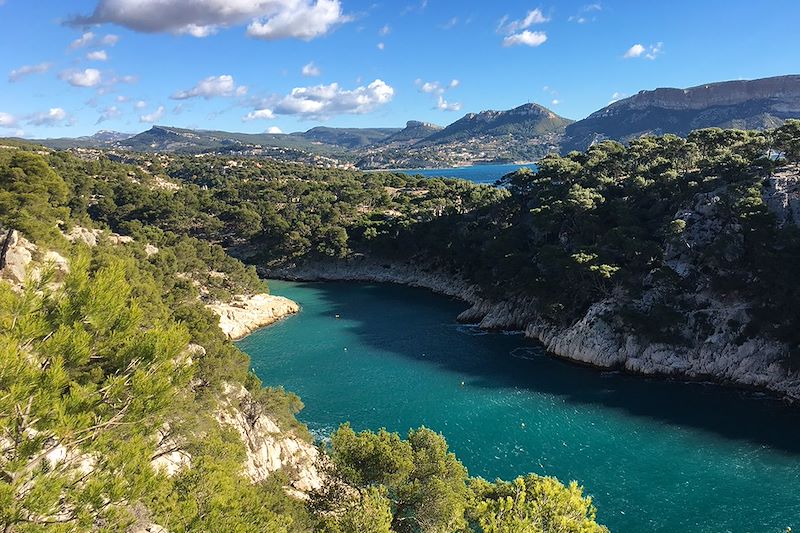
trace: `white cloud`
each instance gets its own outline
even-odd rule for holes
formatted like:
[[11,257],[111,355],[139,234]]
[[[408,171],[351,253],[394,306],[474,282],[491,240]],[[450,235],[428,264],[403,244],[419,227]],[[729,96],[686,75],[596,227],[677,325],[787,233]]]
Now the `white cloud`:
[[560,104],[561,103],[560,100],[556,99],[554,99],[551,101],[551,105],[556,106]]
[[17,118],[9,113],[4,112],[0,112],[0,127],[9,128],[14,128],[17,124]]
[[443,94],[444,90],[439,82],[423,82],[420,87],[420,91],[425,93],[432,94],[430,93]]
[[445,30],[449,30],[453,28],[458,25],[459,21],[459,17],[452,17],[452,18],[448,20],[440,26],[441,28]]
[[273,134],[282,134],[283,132],[279,127],[275,126],[270,126],[266,131],[266,133]]
[[315,77],[321,75],[321,70],[312,62],[310,62],[302,67],[302,75],[308,77]]
[[94,87],[100,84],[102,80],[102,76],[99,70],[91,68],[80,71],[64,71],[59,76],[61,79],[76,87],[82,87],[86,88],[90,87]]
[[113,34],[109,34],[105,36],[100,41],[102,45],[111,46],[112,46],[116,45],[119,41],[120,37],[117,35]]
[[443,84],[437,81],[430,81],[426,82],[421,79],[418,79],[414,82],[422,93],[433,95],[437,96],[437,103],[434,109],[445,111],[458,111],[462,108],[462,104],[457,102],[449,102],[444,98],[444,94],[449,90],[458,88],[460,85],[460,81],[456,79],[451,80],[448,84]]
[[381,51],[385,49],[385,44],[384,42],[380,42],[376,45],[379,51],[380,49]]
[[180,100],[198,97],[209,99],[215,97],[243,96],[247,92],[247,88],[243,86],[236,87],[234,79],[231,75],[222,75],[218,76],[212,76],[204,79],[191,89],[174,93],[170,98]]
[[134,108],[138,110],[141,110],[147,107],[147,102],[143,100],[139,100],[134,104]]
[[118,117],[122,115],[122,111],[117,108],[118,107],[113,105],[104,109],[97,121],[96,124],[99,124],[108,120],[111,120]]
[[115,100],[119,103],[124,103],[130,100],[130,98],[126,96],[122,95],[118,95]]
[[366,86],[360,86],[351,90],[341,88],[338,83],[305,87],[294,88],[288,95],[272,99],[269,103],[259,106],[259,109],[269,109],[276,115],[298,115],[305,118],[315,118],[322,119],[343,114],[365,114],[391,101],[394,95],[394,89],[379,78]]
[[537,47],[547,41],[547,36],[545,32],[541,32],[537,31],[533,32],[525,30],[520,33],[509,35],[503,39],[503,46],[508,47],[520,45],[524,45],[532,47]]
[[590,22],[594,22],[596,19],[596,13],[597,13],[603,10],[602,4],[598,3],[594,3],[592,4],[587,4],[580,9],[577,14],[569,17],[567,21],[583,24]]
[[154,112],[140,116],[140,123],[149,123],[151,124],[156,122],[162,118],[164,114],[165,110],[164,106],[159,106]]
[[40,63],[35,65],[25,65],[11,71],[8,78],[10,82],[16,82],[29,75],[36,73],[44,73],[54,66],[50,63]]
[[639,43],[635,44],[628,49],[623,56],[625,59],[638,58],[643,57],[650,60],[656,59],[663,51],[663,42],[659,42],[653,45],[645,46]]
[[444,111],[460,111],[462,107],[462,104],[457,102],[447,102],[441,94],[438,98],[436,109]]
[[108,61],[108,53],[104,50],[97,50],[89,52],[86,56],[88,60],[97,61]]
[[343,14],[340,0],[99,0],[92,15],[72,19],[74,25],[114,23],[139,32],[185,34],[200,37],[212,35],[221,29],[250,22],[246,33],[254,38],[277,39],[290,37],[309,40],[327,33],[340,24],[347,22],[352,19]]
[[91,32],[84,32],[81,37],[73,41],[70,45],[70,49],[76,49],[84,47],[90,44],[94,39],[95,35]]
[[382,36],[388,35],[391,31],[391,27],[387,24],[386,24],[379,30],[378,34]]
[[497,31],[499,33],[508,35],[518,33],[536,24],[541,24],[549,21],[549,18],[544,15],[540,9],[535,9],[528,12],[525,18],[518,20],[509,20],[508,16],[503,17],[498,24]]
[[264,108],[252,111],[242,118],[242,121],[247,122],[258,120],[266,120],[273,119],[275,116],[272,110]]
[[53,126],[70,118],[64,109],[56,107],[48,110],[48,111],[35,114],[28,117],[27,123],[31,125],[40,126]]
[[613,103],[622,99],[628,96],[624,93],[618,92],[614,92],[611,97],[611,99],[609,102],[609,104]]

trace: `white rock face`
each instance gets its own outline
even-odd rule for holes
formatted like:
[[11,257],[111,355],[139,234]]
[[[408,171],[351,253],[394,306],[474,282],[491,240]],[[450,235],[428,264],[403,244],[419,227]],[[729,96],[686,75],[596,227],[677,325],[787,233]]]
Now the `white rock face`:
[[134,242],[133,238],[129,236],[123,236],[116,233],[109,233],[99,229],[90,229],[80,226],[74,226],[65,236],[70,242],[74,243],[81,242],[91,247],[96,246],[100,237],[104,234],[107,234],[108,238],[111,243],[116,245]]
[[294,494],[304,494],[322,487],[324,479],[317,466],[320,458],[319,449],[286,431],[282,430],[273,419],[259,412],[248,391],[239,385],[225,384],[222,403],[215,416],[220,423],[231,426],[238,431],[245,445],[247,454],[244,469],[245,475],[254,483],[261,483],[276,471],[283,470],[289,477]]
[[[39,280],[44,268],[54,268],[58,272],[65,273],[69,271],[68,260],[55,251],[46,251],[35,261],[34,257],[40,253],[37,246],[29,241],[14,229],[10,236],[10,241],[6,256],[6,264],[0,273],[0,278],[11,282],[12,286],[18,287],[22,285],[29,276],[33,280]],[[4,245],[6,231],[0,239],[0,247]]]
[[239,339],[251,333],[257,329],[273,323],[285,317],[299,312],[300,306],[295,302],[283,297],[266,294],[259,294],[251,296],[237,296],[231,303],[216,303],[205,306],[220,317],[220,329],[231,339]]
[[706,334],[692,316],[687,320],[696,337],[690,347],[647,342],[609,323],[608,319],[616,313],[618,302],[612,298],[593,304],[583,317],[568,327],[557,326],[540,317],[532,300],[523,298],[494,301],[482,298],[477,287],[462,280],[456,275],[445,274],[410,263],[386,264],[362,258],[338,263],[319,263],[266,271],[269,276],[297,280],[340,280],[390,282],[425,288],[466,301],[472,306],[459,315],[459,321],[474,323],[485,329],[520,330],[528,337],[539,340],[552,355],[602,368],[621,368],[633,373],[713,380],[725,384],[766,389],[790,399],[800,399],[800,372],[787,370],[779,361],[786,355],[786,346],[760,337],[737,342],[737,333],[728,326],[731,321],[743,322],[745,309],[740,302],[720,302],[698,295],[712,330]]

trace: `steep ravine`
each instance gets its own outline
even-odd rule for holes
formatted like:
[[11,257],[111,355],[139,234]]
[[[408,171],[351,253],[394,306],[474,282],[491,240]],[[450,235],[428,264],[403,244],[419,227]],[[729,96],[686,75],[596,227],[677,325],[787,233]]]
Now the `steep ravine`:
[[[418,263],[379,261],[358,257],[344,261],[309,262],[284,268],[261,269],[263,274],[269,277],[299,281],[354,281],[387,282],[425,288],[463,300],[472,306],[458,316],[458,321],[474,323],[486,329],[523,331],[527,337],[540,341],[551,354],[568,360],[601,368],[619,368],[632,373],[690,380],[709,380],[725,385],[765,390],[792,401],[800,398],[800,372],[787,370],[781,362],[785,349],[784,345],[762,338],[753,338],[740,343],[736,343],[736,332],[727,330],[728,321],[742,312],[738,306],[706,299],[705,312],[713,318],[714,330],[706,333],[697,325],[696,342],[685,346],[650,342],[613,324],[613,316],[620,303],[612,297],[592,305],[584,316],[568,327],[552,324],[540,316],[532,299],[523,297],[510,297],[498,300],[484,298],[479,287],[468,282],[458,276],[427,268]],[[695,323],[689,318],[690,328]]]

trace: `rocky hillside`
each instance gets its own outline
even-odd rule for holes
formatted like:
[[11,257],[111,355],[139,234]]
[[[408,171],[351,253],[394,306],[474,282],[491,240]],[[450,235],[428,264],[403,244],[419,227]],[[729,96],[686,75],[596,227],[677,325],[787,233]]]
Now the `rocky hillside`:
[[669,133],[685,136],[692,130],[711,127],[746,129],[765,129],[780,126],[787,118],[800,118],[800,75],[791,75],[753,80],[731,81],[707,84],[686,89],[662,88],[650,91],[642,91],[635,95],[613,103],[584,119],[567,126],[562,152],[585,149],[593,143],[606,139],[625,141],[647,134],[659,135]]
[[515,139],[550,136],[555,140],[572,121],[556,114],[550,110],[538,104],[528,103],[510,110],[500,111],[489,110],[478,113],[470,113],[438,132],[424,139],[423,144],[441,144],[484,136],[489,137],[500,137],[509,136]]
[[413,144],[427,138],[443,129],[442,127],[431,123],[412,120],[408,121],[405,128],[387,138],[383,139],[379,144],[384,145],[409,144]]

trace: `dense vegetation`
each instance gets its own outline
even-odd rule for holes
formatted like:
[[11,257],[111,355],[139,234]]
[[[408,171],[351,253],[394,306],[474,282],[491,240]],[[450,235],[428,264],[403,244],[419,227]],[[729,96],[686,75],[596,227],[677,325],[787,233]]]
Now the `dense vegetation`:
[[[171,531],[239,531],[272,532],[505,531],[560,532],[604,531],[594,520],[594,508],[578,487],[531,475],[508,483],[471,479],[440,436],[426,429],[411,431],[407,440],[385,432],[356,434],[346,425],[335,434],[329,447],[328,488],[305,503],[286,494],[286,476],[278,472],[262,484],[252,484],[242,475],[245,447],[235,430],[219,424],[213,414],[226,383],[245,385],[260,410],[302,439],[303,431],[292,415],[303,405],[289,392],[262,388],[245,355],[225,339],[203,301],[229,299],[231,295],[267,290],[252,270],[229,256],[220,245],[269,244],[264,253],[277,260],[301,256],[341,256],[379,236],[450,213],[464,213],[506,197],[506,192],[452,181],[426,181],[387,174],[322,173],[306,168],[265,163],[247,170],[210,160],[193,170],[187,161],[143,159],[130,167],[103,157],[80,159],[67,153],[49,153],[22,145],[0,149],[0,226],[4,242],[9,229],[19,230],[42,250],[57,250],[69,260],[69,271],[45,268],[20,287],[0,280],[0,527],[5,531],[120,531],[133,524],[157,523]],[[72,244],[64,237],[76,224],[88,228],[109,226],[136,239],[126,245],[102,235],[97,245]],[[192,457],[191,466],[171,476],[150,467],[152,461],[177,444]],[[304,239],[282,233],[290,227]]]
[[[756,132],[714,129],[697,130],[685,139],[671,135],[639,138],[626,146],[608,140],[585,151],[541,159],[536,172],[524,170],[505,177],[497,189],[454,180],[425,179],[389,173],[367,174],[245,159],[233,160],[218,157],[130,156],[130,160],[150,172],[181,183],[179,190],[146,187],[147,179],[112,181],[91,209],[92,216],[127,234],[138,223],[219,243],[256,264],[288,263],[363,253],[398,260],[413,258],[453,271],[479,284],[489,296],[526,295],[536,300],[540,315],[557,324],[570,324],[592,304],[614,296],[614,325],[650,340],[685,345],[701,342],[713,329],[715,317],[707,310],[715,304],[747,305],[748,315],[727,325],[740,343],[757,335],[787,343],[786,363],[800,361],[797,305],[798,287],[792,275],[800,255],[797,221],[777,217],[764,201],[780,184],[772,174],[796,175],[800,122],[791,120],[776,130]],[[110,161],[91,162],[106,172]]]

